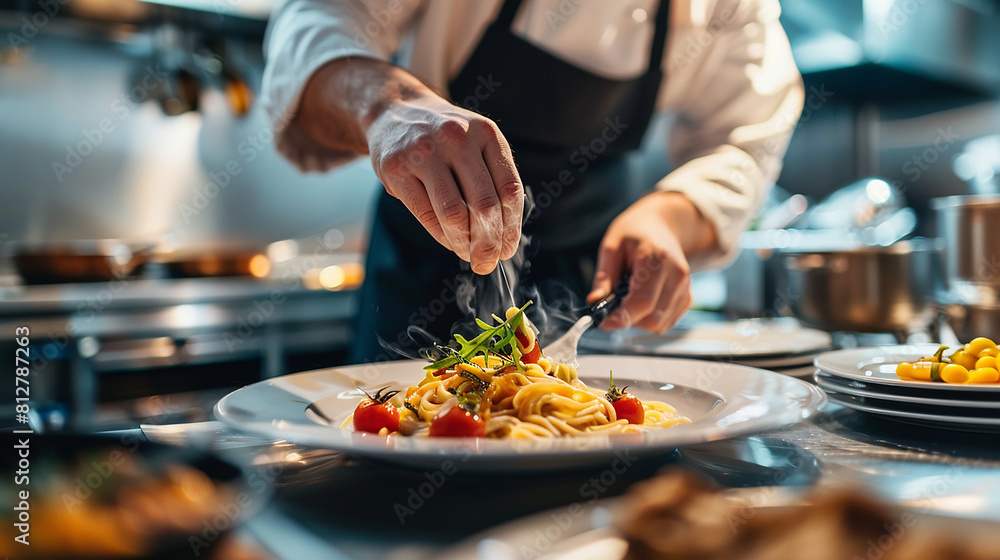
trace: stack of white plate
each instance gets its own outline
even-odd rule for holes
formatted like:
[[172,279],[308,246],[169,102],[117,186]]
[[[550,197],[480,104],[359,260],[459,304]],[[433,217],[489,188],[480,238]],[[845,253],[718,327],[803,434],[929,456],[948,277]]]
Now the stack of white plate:
[[933,355],[938,345],[901,345],[857,348],[833,351],[822,354],[815,360],[817,384],[826,391],[830,401],[861,411],[882,415],[895,420],[924,425],[968,431],[1000,433],[1000,384],[954,384],[901,380],[895,373],[896,364],[905,361],[913,362],[921,357]]
[[794,318],[777,318],[773,319],[752,319],[724,322],[703,322],[687,326],[681,325],[660,336],[641,329],[633,328],[610,332],[594,329],[587,332],[580,343],[580,349],[586,352],[708,359],[767,369],[797,377],[810,377],[814,371],[813,361],[819,353],[829,349],[832,343],[830,335],[823,331],[805,328]]

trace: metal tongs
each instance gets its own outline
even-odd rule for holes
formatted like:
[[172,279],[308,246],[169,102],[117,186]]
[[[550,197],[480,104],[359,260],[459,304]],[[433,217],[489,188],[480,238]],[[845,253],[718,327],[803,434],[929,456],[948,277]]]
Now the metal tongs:
[[583,334],[591,327],[599,324],[620,305],[621,301],[628,291],[629,281],[629,276],[625,275],[617,284],[609,295],[592,305],[587,311],[569,330],[554,341],[547,345],[543,351],[543,355],[556,362],[578,366],[577,355],[578,345]]

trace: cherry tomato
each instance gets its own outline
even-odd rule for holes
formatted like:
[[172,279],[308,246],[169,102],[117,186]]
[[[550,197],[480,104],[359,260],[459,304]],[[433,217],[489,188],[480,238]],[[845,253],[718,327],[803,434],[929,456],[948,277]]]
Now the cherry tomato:
[[522,356],[522,362],[527,363],[537,363],[541,356],[541,350],[537,340],[536,340],[531,350]]
[[515,336],[522,348],[528,345],[529,339],[527,335],[519,328],[515,330]]
[[614,408],[618,419],[625,419],[631,424],[642,424],[644,421],[644,409],[640,400],[633,395],[627,393],[611,403]]
[[399,392],[397,391],[385,392],[386,388],[382,388],[373,395],[365,394],[367,398],[358,404],[353,414],[353,425],[357,431],[374,433],[378,433],[382,428],[386,428],[391,432],[398,431],[400,423],[399,412],[395,406],[387,401]]
[[438,414],[431,422],[429,433],[430,437],[485,437],[485,422],[477,415],[465,410],[459,406],[455,406],[443,414]]

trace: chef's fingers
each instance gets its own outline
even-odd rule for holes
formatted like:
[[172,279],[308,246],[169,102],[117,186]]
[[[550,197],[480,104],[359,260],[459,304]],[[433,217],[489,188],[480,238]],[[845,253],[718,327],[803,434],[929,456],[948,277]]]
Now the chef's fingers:
[[680,318],[690,307],[692,299],[691,295],[690,276],[679,269],[674,267],[669,267],[667,277],[658,302],[652,312],[635,324],[653,333],[662,334],[675,325]]
[[508,143],[494,123],[487,121],[477,134],[482,138],[482,156],[490,172],[495,190],[501,203],[502,213],[502,243],[500,258],[505,260],[513,257],[520,241],[524,198],[524,189],[515,165],[511,149]]
[[435,159],[428,161],[416,170],[417,177],[425,186],[428,197],[450,247],[461,260],[470,261],[469,214],[467,205],[452,174],[452,170],[441,160]]
[[474,273],[483,275],[488,274],[495,269],[500,258],[503,232],[503,220],[501,204],[490,173],[477,146],[470,144],[453,152],[448,159],[467,205],[469,217],[471,267]]
[[603,326],[607,329],[623,328],[639,323],[655,312],[657,304],[665,287],[668,276],[668,258],[665,253],[639,250],[632,262],[628,294],[622,299],[621,306],[606,319]]
[[453,250],[443,230],[428,196],[425,186],[414,176],[398,177],[386,182],[385,186],[387,193],[401,201],[404,205],[437,242],[449,250]]
[[587,303],[593,303],[607,296],[623,276],[626,259],[626,248],[620,243],[614,244],[604,241],[599,249],[595,275],[592,285],[592,290],[587,297]]

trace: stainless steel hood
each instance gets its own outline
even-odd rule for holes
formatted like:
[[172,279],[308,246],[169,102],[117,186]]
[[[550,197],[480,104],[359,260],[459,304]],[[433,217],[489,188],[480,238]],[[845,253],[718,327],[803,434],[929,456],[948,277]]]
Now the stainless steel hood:
[[[921,84],[904,77],[914,77],[979,93],[995,93],[1000,91],[1000,4],[994,0],[849,0],[841,2],[826,2],[815,0],[782,0],[782,21],[789,35],[796,61],[804,74],[830,73],[860,77],[870,89],[883,87],[911,94]],[[871,82],[879,71],[884,71],[889,78]]]

